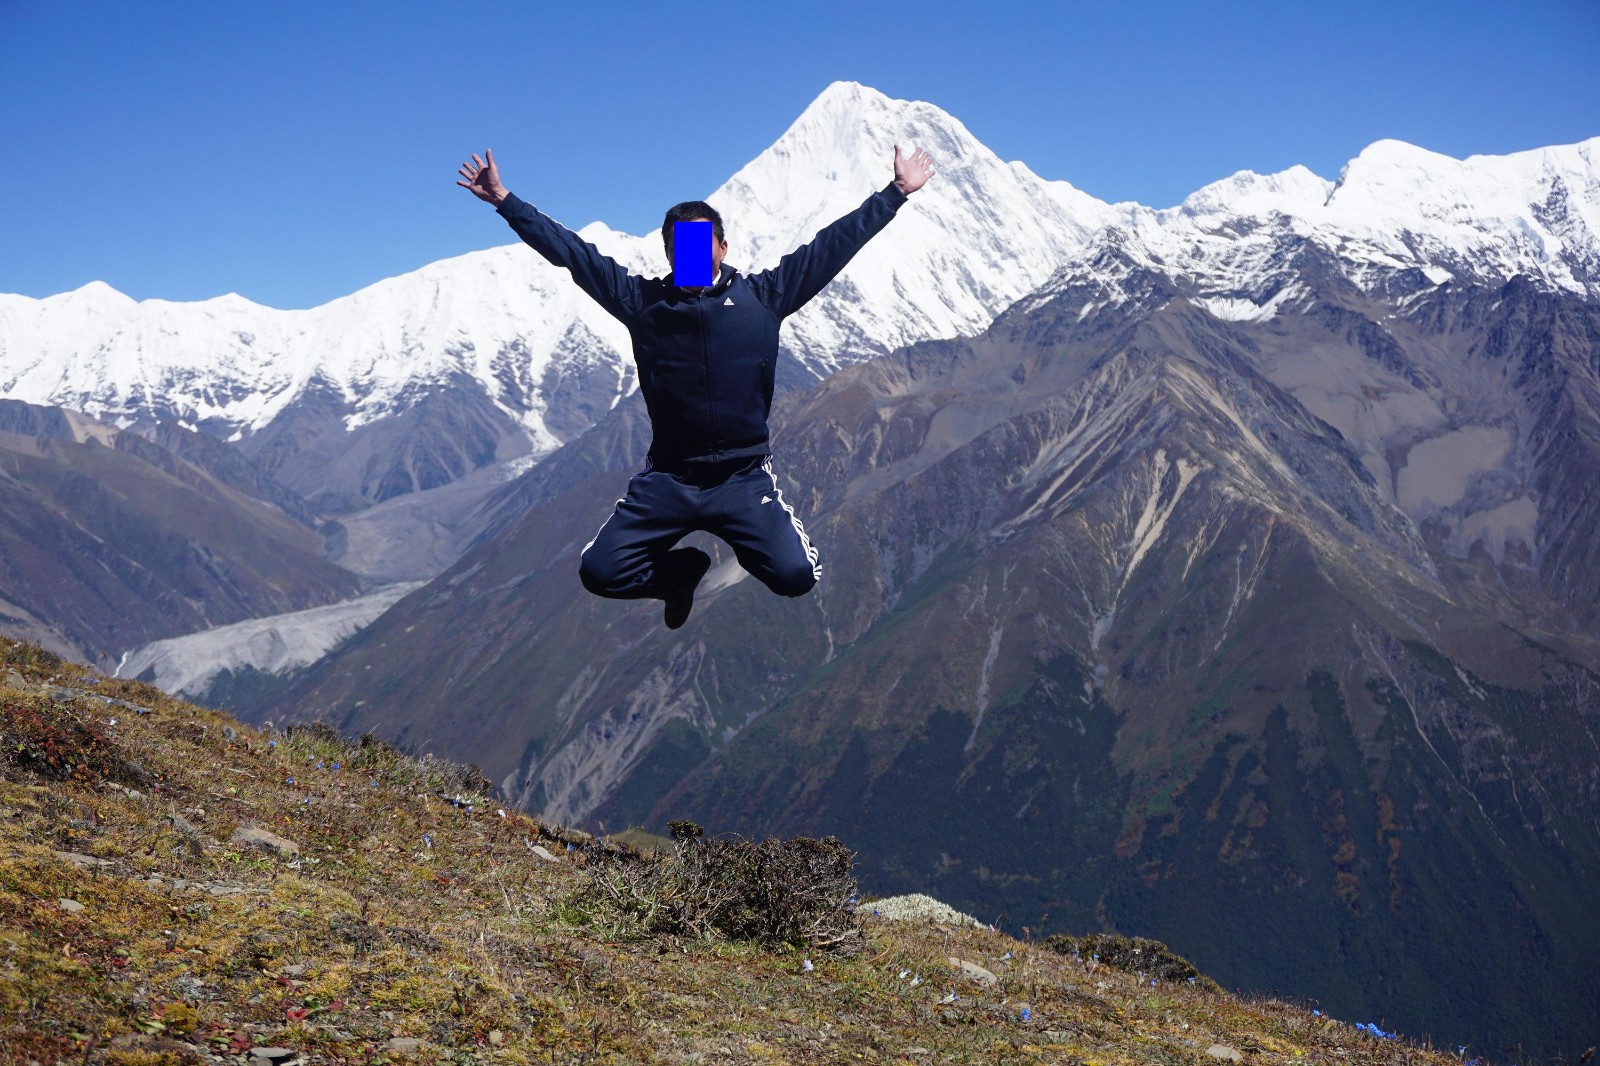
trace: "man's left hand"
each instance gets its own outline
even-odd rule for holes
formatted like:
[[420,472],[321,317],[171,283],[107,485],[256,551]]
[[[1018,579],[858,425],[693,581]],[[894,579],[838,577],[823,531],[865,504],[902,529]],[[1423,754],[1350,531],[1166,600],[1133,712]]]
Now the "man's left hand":
[[901,157],[900,147],[896,144],[894,160],[895,185],[904,193],[908,195],[920,189],[933,174],[931,158],[925,149],[918,148],[908,157]]

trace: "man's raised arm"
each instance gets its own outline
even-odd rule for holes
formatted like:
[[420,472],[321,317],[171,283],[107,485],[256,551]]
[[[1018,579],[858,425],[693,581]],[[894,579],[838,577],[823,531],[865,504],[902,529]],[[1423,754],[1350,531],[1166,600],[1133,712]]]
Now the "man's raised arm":
[[895,180],[867,198],[860,207],[821,230],[809,243],[783,257],[776,267],[753,276],[751,280],[768,308],[781,319],[797,311],[833,279],[866,243],[886,226],[910,194],[920,189],[933,174],[930,156],[920,147],[910,157],[902,157],[896,144],[894,159]]
[[619,264],[574,233],[513,194],[503,185],[491,150],[486,150],[484,160],[474,153],[470,162],[463,163],[458,172],[465,178],[456,182],[480,199],[494,205],[522,240],[554,265],[567,269],[577,284],[613,316],[626,321],[639,311],[640,293],[638,281]]

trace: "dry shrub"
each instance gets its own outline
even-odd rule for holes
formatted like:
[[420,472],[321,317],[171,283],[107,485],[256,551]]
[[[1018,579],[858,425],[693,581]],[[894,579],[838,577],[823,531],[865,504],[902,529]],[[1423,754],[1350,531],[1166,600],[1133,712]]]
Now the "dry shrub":
[[673,823],[677,846],[670,855],[654,859],[610,849],[590,857],[591,884],[580,894],[622,912],[646,933],[746,940],[769,947],[790,946],[848,953],[859,946],[861,933],[854,903],[857,893],[850,852],[837,838],[750,841],[741,839],[701,839],[697,825]]
[[157,779],[149,770],[126,756],[100,723],[81,715],[65,703],[38,697],[0,700],[0,776],[12,768],[51,780],[64,781],[74,778],[89,781],[109,780],[146,789]]
[[1201,974],[1193,964],[1172,952],[1164,943],[1149,939],[1111,934],[1092,934],[1082,937],[1054,935],[1044,940],[1044,946],[1061,954],[1077,955],[1085,961],[1096,960],[1104,966],[1130,973],[1138,973],[1168,981],[1192,980],[1214,990],[1219,988],[1212,980]]
[[420,756],[403,751],[369,731],[358,737],[347,737],[326,721],[315,720],[288,724],[283,731],[290,750],[298,754],[310,754],[357,770],[401,776],[415,785],[449,798],[454,794],[488,797],[499,796],[498,787],[485,776],[477,765],[457,762],[428,753]]

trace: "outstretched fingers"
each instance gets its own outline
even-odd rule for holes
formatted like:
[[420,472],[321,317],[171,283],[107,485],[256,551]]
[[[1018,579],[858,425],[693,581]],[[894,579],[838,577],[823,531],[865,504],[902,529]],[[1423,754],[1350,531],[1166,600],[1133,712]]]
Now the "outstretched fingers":
[[458,180],[456,184],[468,189],[481,198],[496,202],[495,191],[500,188],[498,173],[491,149],[486,149],[484,157],[480,157],[476,152],[472,154],[470,161],[463,163],[458,170],[463,180]]
[[920,189],[933,174],[931,157],[925,149],[918,146],[909,157],[903,155],[899,145],[895,145],[894,167],[896,183],[902,191],[908,194]]

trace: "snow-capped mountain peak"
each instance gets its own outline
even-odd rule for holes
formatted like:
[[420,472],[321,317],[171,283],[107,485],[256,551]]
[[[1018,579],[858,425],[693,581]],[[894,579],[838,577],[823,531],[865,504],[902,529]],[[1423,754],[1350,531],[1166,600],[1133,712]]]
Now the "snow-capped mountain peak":
[[[1357,285],[1378,285],[1397,269],[1420,268],[1435,284],[1455,275],[1503,280],[1522,273],[1545,285],[1600,295],[1600,141],[1460,160],[1388,139],[1369,146],[1332,183],[1299,165],[1275,174],[1235,173],[1166,210],[1102,201],[995,155],[957,119],[927,102],[896,100],[856,82],[829,85],[777,140],[706,197],[727,219],[731,266],[761,271],[892,179],[893,146],[930,151],[937,174],[819,298],[785,324],[786,373],[796,382],[921,339],[978,334],[1002,311],[1056,276],[1087,277],[1117,254],[1179,277],[1230,315],[1269,316],[1280,308],[1284,249],[1305,240],[1332,250]],[[0,396],[80,410],[130,426],[177,420],[306,470],[287,481],[305,492],[334,477],[344,498],[369,500],[452,480],[486,463],[550,451],[636,387],[626,333],[556,269],[518,243],[440,261],[309,310],[281,312],[231,294],[202,302],[135,301],[100,282],[41,300],[0,294]],[[436,412],[428,449],[454,448],[465,418],[480,435],[456,454],[406,457],[403,475],[382,472],[379,454],[358,463],[348,438],[428,403],[471,394],[472,416]],[[594,221],[580,233],[634,272],[655,276],[667,268],[656,232],[628,235]],[[336,418],[337,430],[314,430],[302,416],[292,442],[280,438],[314,394],[319,418]],[[1115,304],[1120,267],[1095,282]],[[338,464],[319,460],[322,447],[346,454]]]
[[1296,165],[1281,172],[1264,175],[1245,170],[1203,187],[1186,198],[1173,212],[1199,224],[1231,221],[1243,217],[1269,217],[1275,214],[1295,215],[1316,209],[1325,203],[1335,184],[1315,174],[1303,165]]

